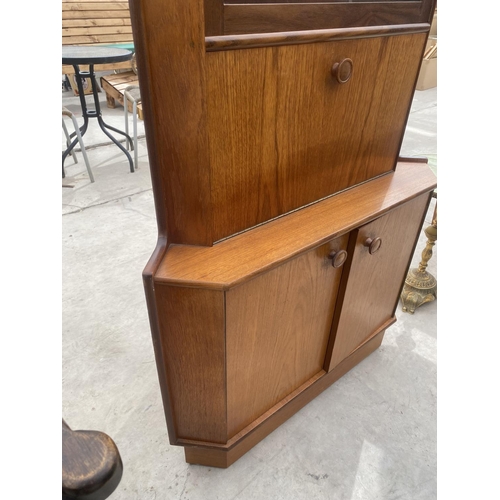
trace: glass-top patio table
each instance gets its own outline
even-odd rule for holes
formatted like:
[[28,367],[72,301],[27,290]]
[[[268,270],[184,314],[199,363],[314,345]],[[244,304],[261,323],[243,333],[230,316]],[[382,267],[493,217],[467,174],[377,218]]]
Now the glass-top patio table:
[[[95,78],[94,65],[120,62],[129,60],[133,57],[133,52],[127,49],[104,46],[62,46],[62,64],[68,64],[73,65],[75,72],[75,77],[78,88],[78,92],[80,100],[84,122],[80,129],[82,138],[88,127],[89,118],[96,118],[100,127],[103,131],[124,153],[127,157],[129,162],[131,172],[134,172],[134,168],[132,158],[127,149],[108,131],[111,130],[126,137],[130,148],[133,149],[133,142],[128,134],[105,123],[102,117],[98,93],[98,86]],[[82,78],[89,78],[91,82],[95,110],[88,108],[84,92]],[[74,132],[70,137],[76,137],[62,154],[63,175],[64,177],[64,162],[70,151],[74,148],[78,141]],[[89,71],[81,71],[78,65],[89,65]]]

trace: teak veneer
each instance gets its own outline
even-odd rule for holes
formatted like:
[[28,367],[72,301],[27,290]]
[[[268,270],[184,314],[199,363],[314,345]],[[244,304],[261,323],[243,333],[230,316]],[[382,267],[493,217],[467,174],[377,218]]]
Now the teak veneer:
[[189,0],[130,0],[130,7],[159,232],[158,243],[143,273],[153,341],[170,442],[184,447],[187,462],[226,468],[379,346],[386,330],[395,320],[396,306],[436,180],[425,162],[398,158],[434,7],[433,0],[361,2]]

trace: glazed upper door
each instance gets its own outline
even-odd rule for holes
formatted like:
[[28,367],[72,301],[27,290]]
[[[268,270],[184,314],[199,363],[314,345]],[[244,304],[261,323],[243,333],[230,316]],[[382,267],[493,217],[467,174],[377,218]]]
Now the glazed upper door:
[[344,235],[226,292],[226,332],[227,422],[229,439],[300,387],[323,374],[323,367],[333,315],[349,235]]
[[395,309],[429,201],[429,194],[424,194],[351,233],[349,252],[352,256],[343,296],[339,300],[332,329],[332,335],[324,368],[330,371],[357,348],[381,329],[394,317]]
[[210,131],[209,150],[213,241],[217,241],[392,170],[396,163],[411,103],[422,52],[427,33],[381,37],[209,52],[206,59],[208,127]]
[[366,26],[423,23],[430,22],[431,13],[434,9],[435,0],[356,0],[348,2],[337,0],[333,1],[329,0],[205,0],[205,15],[206,35],[212,35],[277,32]]

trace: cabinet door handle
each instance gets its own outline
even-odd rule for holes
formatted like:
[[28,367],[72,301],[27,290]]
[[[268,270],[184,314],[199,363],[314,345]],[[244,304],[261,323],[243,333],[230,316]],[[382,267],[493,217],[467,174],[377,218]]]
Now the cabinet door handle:
[[335,268],[339,268],[344,264],[346,260],[348,255],[346,251],[344,250],[340,250],[338,251],[332,251],[328,256],[328,258],[332,260],[332,266]]
[[338,83],[342,84],[346,83],[350,79],[352,75],[353,66],[353,62],[350,58],[346,58],[341,61],[334,63],[331,70],[332,74]]
[[369,253],[372,255],[374,254],[381,248],[382,244],[382,239],[379,237],[377,237],[373,239],[371,238],[367,238],[364,243],[364,246],[369,248],[368,249]]

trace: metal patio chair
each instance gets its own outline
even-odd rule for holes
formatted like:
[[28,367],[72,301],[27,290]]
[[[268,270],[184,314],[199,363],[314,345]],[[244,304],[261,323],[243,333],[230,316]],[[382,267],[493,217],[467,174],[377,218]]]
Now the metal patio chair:
[[[75,134],[78,140],[84,161],[86,165],[87,171],[91,182],[94,182],[94,178],[89,162],[80,131],[76,118],[72,112],[63,106],[62,109],[62,125],[64,133],[66,138],[67,146],[71,143],[71,137],[67,129],[64,118],[66,116],[71,118],[75,130],[74,134]],[[70,153],[73,159],[76,164],[78,161],[74,150]],[[62,168],[62,177],[65,177],[64,165]]]

